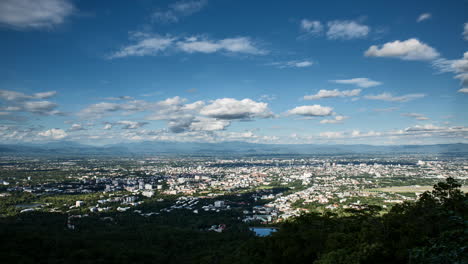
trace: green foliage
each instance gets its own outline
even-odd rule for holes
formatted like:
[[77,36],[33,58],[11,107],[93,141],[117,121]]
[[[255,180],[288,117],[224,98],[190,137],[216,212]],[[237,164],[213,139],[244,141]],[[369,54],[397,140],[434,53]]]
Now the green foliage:
[[238,262],[253,263],[365,263],[468,263],[468,223],[467,219],[468,211],[468,197],[460,191],[460,183],[449,177],[446,182],[435,184],[433,192],[425,192],[416,203],[407,202],[394,206],[388,214],[380,215],[380,208],[376,206],[369,206],[361,210],[350,209],[344,217],[328,213],[322,214],[305,214],[284,223],[279,230],[270,237],[253,241],[242,251],[239,259],[249,259]]
[[[66,230],[67,215],[56,213],[35,212],[0,218],[0,253],[3,263],[289,263],[335,264],[340,263],[438,263],[457,264],[468,263],[468,225],[468,198],[460,189],[460,183],[450,178],[445,182],[436,184],[433,191],[423,193],[417,202],[406,202],[395,206],[385,215],[378,206],[367,206],[359,210],[351,209],[342,214],[328,212],[304,214],[279,224],[279,231],[266,238],[254,237],[245,224],[237,219],[242,215],[235,210],[218,213],[202,212],[196,215],[187,210],[176,210],[167,214],[148,217],[143,217],[133,213],[104,213],[73,220],[78,225],[76,230]],[[14,204],[30,201],[33,197],[29,194],[16,194],[11,197],[3,197],[2,203]],[[225,223],[228,229],[222,233],[208,232],[209,225]],[[162,204],[142,204],[139,209],[159,209]],[[68,197],[59,197],[57,203],[67,202]],[[231,199],[243,199],[234,195]]]

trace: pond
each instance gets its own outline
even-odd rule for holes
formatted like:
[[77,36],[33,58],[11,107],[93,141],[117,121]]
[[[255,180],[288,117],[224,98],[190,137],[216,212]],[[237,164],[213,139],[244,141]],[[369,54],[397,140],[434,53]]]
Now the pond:
[[256,236],[263,237],[270,236],[272,233],[277,231],[277,228],[273,228],[259,227],[251,227],[250,230],[254,232]]

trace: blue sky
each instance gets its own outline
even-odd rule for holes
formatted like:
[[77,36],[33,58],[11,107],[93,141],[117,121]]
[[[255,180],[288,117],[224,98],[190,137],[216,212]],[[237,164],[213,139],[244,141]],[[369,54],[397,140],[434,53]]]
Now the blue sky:
[[40,142],[67,140],[90,144],[106,144],[155,140],[211,142],[240,141],[268,143],[367,144],[422,144],[468,142],[468,118],[466,114],[468,99],[468,32],[467,1],[394,1],[390,4],[378,1],[242,1],[236,0],[122,1],[34,0],[3,0],[0,6],[0,143]]

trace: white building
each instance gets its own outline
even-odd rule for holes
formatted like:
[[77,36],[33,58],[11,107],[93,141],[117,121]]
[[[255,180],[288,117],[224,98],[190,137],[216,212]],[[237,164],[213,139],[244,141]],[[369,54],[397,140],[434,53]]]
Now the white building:
[[224,201],[215,201],[214,206],[217,207],[223,207],[224,205]]

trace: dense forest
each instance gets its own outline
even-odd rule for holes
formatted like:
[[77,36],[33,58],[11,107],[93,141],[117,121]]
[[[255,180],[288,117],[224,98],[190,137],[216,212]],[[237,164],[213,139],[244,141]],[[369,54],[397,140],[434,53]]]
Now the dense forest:
[[[67,215],[56,213],[34,212],[22,214],[18,216],[0,218],[0,255],[3,263],[315,263],[320,264],[335,263],[468,263],[468,196],[460,190],[460,184],[451,177],[437,184],[431,192],[424,192],[416,202],[407,202],[393,206],[386,214],[377,206],[364,206],[361,210],[351,209],[338,214],[333,212],[303,214],[278,225],[279,230],[268,237],[255,237],[245,224],[235,221],[235,215],[204,216],[194,217],[190,214],[181,212],[162,217],[158,216],[146,218],[129,213],[116,214],[109,218],[97,217],[82,218],[78,230],[66,229]],[[206,231],[213,223],[225,223],[228,228],[222,233]]]

